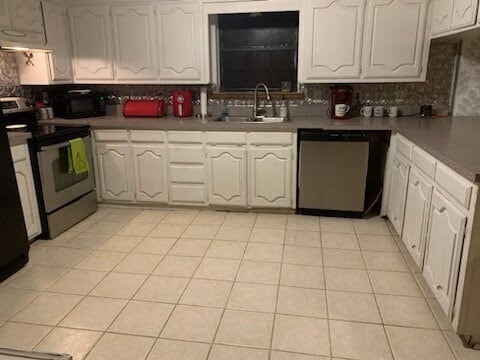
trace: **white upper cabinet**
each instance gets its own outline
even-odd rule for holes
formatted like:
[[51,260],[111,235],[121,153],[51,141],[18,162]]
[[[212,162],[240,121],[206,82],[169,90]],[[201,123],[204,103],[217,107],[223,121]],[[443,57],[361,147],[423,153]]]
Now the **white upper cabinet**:
[[259,148],[250,148],[249,153],[249,189],[250,205],[253,207],[291,207],[292,197],[292,148],[285,149],[273,148]]
[[158,52],[159,66],[159,79],[164,82],[189,83],[198,83],[203,81],[203,38],[202,15],[201,8],[199,3],[173,3],[157,4],[156,7]]
[[41,4],[41,0],[0,0],[0,38],[5,39],[20,44],[26,43],[26,45],[35,44],[45,44],[45,35]]
[[436,35],[439,34],[444,33],[450,30],[450,22],[451,24],[453,6],[454,4],[452,0],[433,0],[433,12],[432,31],[432,35]]
[[4,29],[10,28],[11,25],[8,0],[0,0],[0,26],[3,30]]
[[430,222],[427,240],[427,244],[423,274],[426,280],[448,317],[452,314],[455,297],[463,239],[465,232],[465,227],[467,218],[438,192],[434,191],[430,213]]
[[158,71],[156,49],[155,18],[153,5],[116,5],[111,7],[111,12],[113,31],[113,35],[115,54],[115,76],[117,80],[155,80],[158,76]]
[[74,75],[76,81],[89,80],[111,80],[114,78],[113,65],[113,56],[110,19],[106,5],[87,5],[89,6],[74,7],[69,9],[69,13],[74,61]]
[[402,233],[403,222],[405,210],[405,198],[406,200],[408,182],[410,169],[410,165],[404,160],[397,155],[395,155],[392,161],[391,181],[389,199],[387,211],[388,218],[399,235],[403,234]]
[[453,30],[458,29],[475,24],[477,15],[478,4],[478,0],[453,0],[453,9],[451,21],[451,29]]
[[10,5],[11,25],[15,30],[32,32],[42,34],[44,33],[42,13],[41,4],[40,0],[10,0]]
[[367,3],[365,41],[363,60],[364,77],[368,79],[383,78],[397,79],[397,81],[416,80],[424,80],[426,73],[426,62],[428,57],[429,47],[428,23],[427,18],[429,0],[369,0]]
[[364,23],[365,0],[307,0],[306,4],[305,27],[304,31],[306,52],[304,60],[305,81],[314,82],[319,79],[355,79],[360,77],[363,29]]
[[421,269],[423,265],[423,260],[425,245],[425,241],[427,229],[431,198],[433,190],[433,185],[425,180],[414,168],[410,173],[408,185],[408,191],[406,200],[404,222],[402,237],[405,245],[418,267]]
[[164,145],[136,145],[132,145],[133,161],[135,184],[135,196],[137,201],[142,202],[168,202],[167,170],[166,149]]
[[246,167],[247,151],[245,148],[229,147],[209,147],[207,150],[208,172],[209,203],[216,205],[224,205],[247,206],[247,174]]
[[54,52],[47,55],[50,63],[50,77],[52,81],[65,81],[67,82],[72,80],[72,61],[70,35],[68,24],[67,12],[66,7],[52,2],[43,2],[43,11],[45,22],[45,26],[47,41],[47,45],[54,47]]

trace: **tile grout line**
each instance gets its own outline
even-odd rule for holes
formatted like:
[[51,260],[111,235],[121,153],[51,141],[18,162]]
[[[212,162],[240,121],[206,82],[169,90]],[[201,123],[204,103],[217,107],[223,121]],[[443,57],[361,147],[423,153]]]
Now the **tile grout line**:
[[[330,317],[327,292],[327,278],[325,268],[325,252],[323,246],[323,235],[321,235],[322,249],[322,265],[323,279],[325,291],[325,303],[327,320],[327,331],[329,343],[330,358],[334,357],[333,356],[333,350],[332,337],[330,323]],[[319,222],[320,232],[322,229],[322,221],[320,216],[319,218]]]
[[273,316],[272,328],[270,338],[268,354],[268,359],[271,360],[272,353],[273,349],[273,341],[275,333],[275,327],[277,318],[277,314],[279,299],[281,282],[283,266],[283,258],[285,253],[286,239],[288,220],[288,216],[287,216],[284,233],[284,238],[282,246],[282,251],[280,265],[278,280],[275,305]]
[[[83,358],[86,359],[94,348],[98,344],[108,331],[110,327],[116,320],[129,303],[129,300],[127,300],[118,313],[110,323],[104,331],[98,331],[102,333],[95,342],[94,342],[90,348],[85,354]],[[71,313],[73,312],[76,307],[86,298],[90,295],[93,290],[109,275],[112,271],[127,255],[126,255],[108,271],[106,272],[101,280],[81,299],[70,312],[63,317],[57,324],[58,325]],[[106,241],[116,234],[111,235]],[[145,280],[139,288],[141,287],[148,277],[146,277]],[[116,210],[114,209],[109,214]],[[97,233],[92,235],[98,235]],[[105,217],[109,215],[107,214]]]
[[[240,261],[235,275],[231,285],[229,294],[228,295],[222,311],[214,334],[210,343],[210,346],[207,355],[206,360],[210,357],[212,351],[215,344],[215,340],[217,336],[225,313],[227,309],[228,303],[230,299],[236,280],[238,276],[243,259],[247,250],[251,234],[257,218],[259,214],[255,213],[255,220],[252,227],[250,229],[249,234],[249,238],[245,247],[243,251],[243,255]],[[229,212],[218,229],[216,235],[225,221],[227,217],[230,212]]]
[[[372,291],[373,296],[377,309],[379,315],[382,323],[379,325],[382,327],[385,338],[387,342],[390,353],[390,354],[394,360],[395,356],[393,350],[392,344],[387,332],[384,316],[381,311],[378,303],[377,294],[375,291],[373,283],[370,272],[368,269],[366,271]],[[360,241],[357,230],[354,225],[354,228],[355,234],[360,244]],[[366,266],[365,254],[361,251],[361,255]],[[387,224],[387,228],[391,235],[391,232]]]
[[[199,261],[192,274],[185,286],[182,292],[179,296],[171,311],[157,335],[155,340],[146,355],[143,360],[148,359],[152,352],[161,335],[165,329],[167,325],[173,314],[177,308],[181,299],[192,281],[195,273],[199,268],[202,261]],[[181,238],[182,236],[193,221],[202,211],[198,211],[195,217],[191,219],[188,223],[185,228],[175,242],[169,249],[167,253],[168,254],[174,246]],[[153,270],[154,272],[158,266]],[[142,359],[137,359],[140,360]]]

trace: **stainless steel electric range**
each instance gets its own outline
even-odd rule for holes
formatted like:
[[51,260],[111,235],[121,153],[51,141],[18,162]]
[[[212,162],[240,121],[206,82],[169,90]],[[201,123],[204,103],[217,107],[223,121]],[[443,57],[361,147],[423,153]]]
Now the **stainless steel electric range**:
[[[24,106],[28,99],[16,98],[8,102],[9,111],[2,120],[3,125],[22,124],[27,125],[24,130],[31,133],[32,137],[28,142],[37,195],[42,225],[42,231],[41,238],[53,238],[71,227],[97,210],[97,202],[93,169],[93,160],[91,138],[89,126],[66,126],[46,125],[37,123],[35,113],[31,106]],[[70,145],[69,141],[80,137],[84,143],[90,171],[78,175],[68,171],[67,153]],[[20,106],[15,106],[16,101]]]

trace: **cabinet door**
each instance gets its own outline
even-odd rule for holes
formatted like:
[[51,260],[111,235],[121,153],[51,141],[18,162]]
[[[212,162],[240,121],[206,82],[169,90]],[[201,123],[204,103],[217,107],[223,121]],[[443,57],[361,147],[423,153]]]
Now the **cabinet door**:
[[154,5],[114,5],[111,9],[115,55],[115,76],[117,80],[155,80],[158,75],[156,48]]
[[219,147],[211,147],[207,149],[208,173],[209,203],[216,205],[226,205],[247,206],[247,183],[246,160],[246,149],[241,148]]
[[131,173],[131,166],[130,161],[129,148],[127,144],[97,144],[96,148],[97,154],[98,175],[100,183],[100,195],[103,200],[133,201],[134,193],[134,182]]
[[133,145],[133,159],[135,183],[135,196],[137,201],[142,202],[168,202],[167,177],[167,173],[166,146],[149,146]]
[[402,231],[405,209],[405,198],[406,200],[408,182],[410,169],[410,165],[397,155],[394,155],[392,162],[391,181],[389,199],[387,210],[388,217],[398,234],[401,235]]
[[68,25],[67,12],[65,7],[49,2],[43,2],[43,11],[45,22],[45,27],[48,45],[54,47],[54,52],[48,54],[50,65],[50,76],[53,81],[72,81],[72,61],[70,41],[70,35]]
[[305,63],[306,80],[313,80],[334,78],[339,79],[357,79],[360,75],[362,42],[365,4],[365,0],[307,0],[306,27],[304,33],[306,37],[305,43],[306,49]]
[[436,35],[448,32],[450,29],[450,25],[452,17],[453,5],[453,0],[435,0],[433,3],[434,8],[433,12],[434,12],[432,27],[432,35]]
[[451,29],[453,30],[458,29],[469,26],[475,24],[476,20],[478,5],[478,0],[453,0],[453,9],[451,21]]
[[408,189],[405,208],[405,213],[402,239],[415,262],[420,269],[423,267],[423,258],[425,250],[425,241],[427,229],[431,198],[434,186],[421,177],[413,168],[410,173],[408,184]]
[[254,207],[290,207],[292,199],[292,191],[291,187],[292,177],[292,148],[285,149],[271,148],[249,148],[249,193],[250,205]]
[[420,78],[423,71],[423,63],[427,56],[429,48],[429,40],[426,36],[428,7],[429,0],[369,0],[367,4],[365,42],[363,58],[364,62],[365,78]]
[[27,233],[30,240],[41,233],[41,227],[37,199],[33,180],[33,176],[30,163],[28,160],[24,159],[14,163],[16,178],[20,196],[24,219]]
[[107,6],[103,5],[90,5],[81,7],[69,8],[69,14],[74,60],[74,74],[76,80],[113,80],[113,58],[111,34],[111,26]]
[[40,0],[10,0],[10,12],[11,22],[12,28],[16,30],[37,33],[44,34],[44,27],[42,13],[41,4]]
[[467,217],[457,209],[439,193],[434,191],[432,198],[428,235],[423,274],[426,280],[447,316],[451,316],[454,304],[459,268],[459,264],[464,237]]
[[10,29],[11,27],[10,15],[9,10],[9,4],[8,0],[0,0],[0,27],[3,29]]
[[166,80],[184,82],[193,81],[202,81],[203,62],[202,58],[203,30],[201,24],[201,10],[200,5],[196,3],[180,4],[173,4],[160,4],[156,6],[158,48],[159,68],[159,74],[160,80]]

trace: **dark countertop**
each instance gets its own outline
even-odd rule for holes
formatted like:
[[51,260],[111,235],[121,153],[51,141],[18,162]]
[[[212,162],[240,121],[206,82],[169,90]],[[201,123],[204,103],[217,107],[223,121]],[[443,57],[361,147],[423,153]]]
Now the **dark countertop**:
[[11,147],[19,145],[26,144],[27,140],[31,138],[31,134],[27,132],[28,133],[22,132],[8,132],[8,137],[9,143]]
[[197,118],[175,118],[170,116],[158,119],[132,118],[126,118],[116,115],[105,116],[105,117],[81,119],[77,120],[57,119],[42,121],[47,124],[89,124],[93,129],[162,130],[218,131],[250,131],[273,132],[295,132],[301,128],[312,128],[330,130],[387,130],[399,133],[470,181],[480,183],[480,117],[451,117],[426,119],[415,117],[381,118],[356,118],[345,120],[333,120],[322,116],[296,117],[286,123],[226,123],[209,121],[205,123]]

